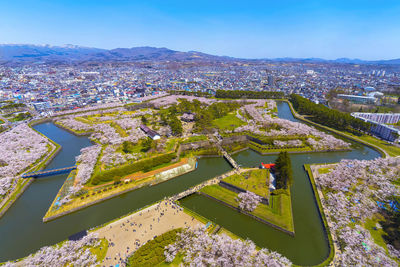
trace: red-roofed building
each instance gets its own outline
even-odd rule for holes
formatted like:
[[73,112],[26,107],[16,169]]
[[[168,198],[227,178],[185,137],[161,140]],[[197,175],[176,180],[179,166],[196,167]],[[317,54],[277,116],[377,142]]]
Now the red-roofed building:
[[272,163],[268,164],[261,163],[262,168],[267,169],[273,169],[275,166],[276,165]]

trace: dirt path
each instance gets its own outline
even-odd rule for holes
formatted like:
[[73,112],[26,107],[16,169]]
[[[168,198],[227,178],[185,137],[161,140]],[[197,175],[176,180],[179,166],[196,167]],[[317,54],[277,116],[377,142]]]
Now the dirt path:
[[106,238],[109,242],[109,247],[105,258],[101,265],[102,266],[114,266],[117,264],[124,266],[122,262],[126,257],[129,254],[137,250],[142,245],[156,236],[160,235],[172,229],[188,227],[195,227],[202,224],[181,210],[181,208],[172,202],[166,200],[133,214],[123,218],[95,231],[99,236],[101,238]]

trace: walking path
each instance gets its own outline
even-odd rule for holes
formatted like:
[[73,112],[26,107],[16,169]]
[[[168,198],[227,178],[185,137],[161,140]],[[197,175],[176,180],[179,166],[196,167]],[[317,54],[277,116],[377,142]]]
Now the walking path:
[[105,259],[101,262],[101,266],[114,266],[118,264],[121,266],[125,266],[124,262],[126,258],[144,244],[155,237],[173,229],[189,227],[194,228],[203,224],[191,216],[184,212],[182,208],[170,200],[164,200],[145,209],[114,222],[94,231],[101,238],[106,238],[109,243],[109,247]]

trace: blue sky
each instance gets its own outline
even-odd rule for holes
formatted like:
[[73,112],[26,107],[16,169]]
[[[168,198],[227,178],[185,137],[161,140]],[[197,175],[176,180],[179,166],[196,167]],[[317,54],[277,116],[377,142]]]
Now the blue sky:
[[23,43],[59,45],[68,44],[105,48],[144,46],[166,47],[174,50],[187,51],[192,50],[219,55],[224,55],[247,58],[316,57],[331,59],[343,57],[367,59],[383,59],[400,58],[400,0],[383,0],[371,1],[347,0],[291,1],[287,0],[263,1],[244,0],[240,1],[203,1],[145,0],[139,1],[105,0],[0,0],[0,43]]

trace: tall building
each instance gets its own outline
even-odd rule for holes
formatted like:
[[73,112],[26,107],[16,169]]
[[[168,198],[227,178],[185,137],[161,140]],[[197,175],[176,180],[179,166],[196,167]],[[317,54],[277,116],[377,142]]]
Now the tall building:
[[268,85],[272,87],[275,86],[275,80],[273,76],[272,75],[268,75]]
[[357,113],[359,112],[351,114],[355,117],[367,119],[378,123],[389,124],[395,124],[400,121],[400,113]]

